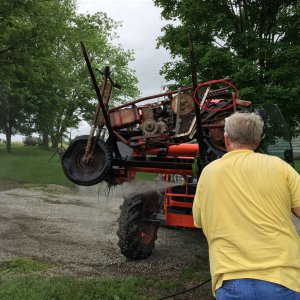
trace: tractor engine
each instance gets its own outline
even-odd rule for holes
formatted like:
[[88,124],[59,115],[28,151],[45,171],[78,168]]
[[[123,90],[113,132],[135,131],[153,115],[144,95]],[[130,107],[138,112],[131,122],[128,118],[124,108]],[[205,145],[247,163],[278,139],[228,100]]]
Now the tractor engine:
[[157,103],[147,104],[143,106],[137,106],[133,105],[131,108],[125,108],[110,112],[109,116],[112,127],[117,130],[127,128],[128,131],[136,131],[145,136],[150,136],[160,134],[169,134],[179,133],[180,125],[182,128],[185,123],[185,127],[189,127],[191,124],[195,115],[194,111],[194,101],[192,95],[185,93],[180,93],[171,98]]

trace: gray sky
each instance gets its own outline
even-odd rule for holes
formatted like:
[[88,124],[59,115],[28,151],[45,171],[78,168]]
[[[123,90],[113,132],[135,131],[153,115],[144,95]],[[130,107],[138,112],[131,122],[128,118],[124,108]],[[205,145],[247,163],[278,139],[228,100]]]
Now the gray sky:
[[142,96],[147,96],[153,94],[159,93],[164,82],[163,78],[159,75],[159,71],[164,63],[170,60],[170,54],[163,48],[156,49],[156,40],[161,34],[161,28],[167,23],[160,18],[161,9],[154,6],[153,1],[149,0],[77,0],[78,6],[78,12],[83,13],[93,13],[100,11],[104,12],[115,21],[122,21],[122,26],[117,31],[119,38],[116,43],[121,44],[124,49],[130,49],[134,51],[135,62],[130,63],[130,67],[136,71],[136,75],[139,81],[139,87]]
[[[119,27],[117,31],[119,37],[114,43],[121,44],[124,49],[129,50],[133,50],[135,59],[129,66],[136,71],[136,75],[139,81],[139,87],[142,97],[160,93],[162,90],[162,86],[166,83],[163,78],[158,74],[164,63],[171,60],[169,53],[163,48],[156,49],[157,38],[162,35],[161,28],[167,23],[160,17],[161,9],[155,6],[152,0],[77,0],[79,13],[88,13],[92,14],[98,11],[105,12],[112,20],[122,22],[122,27]],[[79,130],[72,130],[72,136],[86,134],[89,132],[89,126],[86,122],[82,122]]]

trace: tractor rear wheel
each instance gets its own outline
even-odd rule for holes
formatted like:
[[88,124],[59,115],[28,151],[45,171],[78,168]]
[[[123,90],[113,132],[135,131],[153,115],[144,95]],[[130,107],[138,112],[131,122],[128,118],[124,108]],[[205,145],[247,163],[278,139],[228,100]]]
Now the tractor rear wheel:
[[105,142],[99,139],[97,143],[92,157],[89,162],[86,162],[84,158],[85,154],[85,150],[88,138],[87,136],[83,136],[74,140],[70,145],[62,157],[62,162],[63,170],[68,179],[69,179],[76,184],[84,186],[89,186],[94,185],[108,178],[111,170],[112,164],[112,156],[111,152],[109,148]]
[[157,214],[159,210],[159,194],[153,191],[142,194],[134,194],[124,198],[124,203],[120,207],[121,213],[118,219],[119,227],[117,233],[119,240],[118,244],[121,250],[121,253],[131,260],[135,260],[144,259],[151,255],[154,248],[157,237],[157,232],[159,225],[159,223],[149,220],[149,216]]

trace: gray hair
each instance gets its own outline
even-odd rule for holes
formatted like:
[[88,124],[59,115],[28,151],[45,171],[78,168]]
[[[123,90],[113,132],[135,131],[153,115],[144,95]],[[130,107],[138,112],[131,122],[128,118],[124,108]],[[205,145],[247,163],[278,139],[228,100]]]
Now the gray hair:
[[260,141],[262,136],[264,123],[260,116],[255,113],[244,113],[236,112],[229,117],[225,119],[225,125],[224,130],[228,137],[231,143],[237,146],[245,146],[253,149],[256,148]]

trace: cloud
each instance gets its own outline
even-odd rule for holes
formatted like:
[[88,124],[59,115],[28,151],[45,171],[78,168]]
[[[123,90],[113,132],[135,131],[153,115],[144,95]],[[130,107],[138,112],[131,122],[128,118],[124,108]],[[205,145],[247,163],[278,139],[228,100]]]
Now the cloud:
[[115,43],[121,44],[124,49],[129,49],[134,51],[135,61],[130,63],[130,67],[136,71],[136,75],[139,81],[139,87],[142,96],[148,96],[152,94],[160,93],[162,84],[165,84],[164,79],[158,74],[164,63],[171,60],[169,53],[163,48],[156,49],[156,40],[161,34],[161,29],[166,23],[160,16],[161,10],[153,5],[153,1],[147,0],[78,0],[78,12],[83,13],[94,13],[98,11],[104,12],[115,21],[122,21],[122,26],[117,31],[119,38]]

